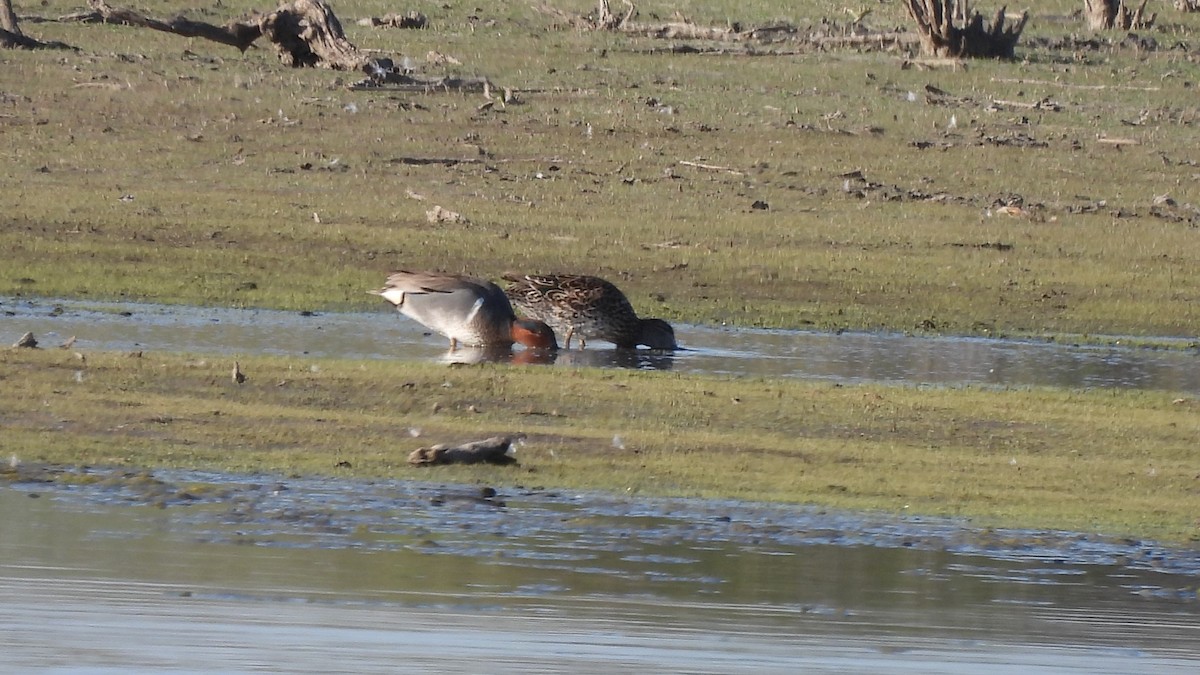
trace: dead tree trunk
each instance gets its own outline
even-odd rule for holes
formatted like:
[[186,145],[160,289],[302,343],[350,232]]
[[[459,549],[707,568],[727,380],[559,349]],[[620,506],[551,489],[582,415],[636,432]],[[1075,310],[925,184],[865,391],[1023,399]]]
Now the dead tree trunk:
[[0,29],[9,33],[19,36],[22,34],[19,28],[16,16],[13,10],[11,0],[0,0]]
[[19,24],[12,5],[12,0],[0,0],[0,48],[11,48],[38,49],[50,48],[57,49],[75,49],[69,45],[57,41],[45,42],[24,35],[20,29]]
[[[1014,23],[1007,24],[1006,8],[998,9],[989,26],[980,13],[969,11],[967,0],[905,0],[905,5],[911,17],[915,19],[923,53],[932,56],[946,58],[1013,58],[1016,44],[1028,20],[1028,13],[1024,11]],[[956,25],[956,20],[961,17],[966,24],[961,28]]]
[[1085,0],[1085,12],[1089,29],[1098,31],[1114,29],[1127,30],[1138,28],[1147,28],[1154,24],[1157,15],[1152,13],[1148,18],[1144,16],[1144,10],[1147,0],[1142,0],[1136,9],[1131,9],[1124,0]]
[[321,0],[295,0],[292,4],[283,6],[265,17],[260,23],[263,34],[271,41],[281,62],[296,67],[324,67],[339,70],[361,70],[371,60],[346,38],[340,23],[329,7]]

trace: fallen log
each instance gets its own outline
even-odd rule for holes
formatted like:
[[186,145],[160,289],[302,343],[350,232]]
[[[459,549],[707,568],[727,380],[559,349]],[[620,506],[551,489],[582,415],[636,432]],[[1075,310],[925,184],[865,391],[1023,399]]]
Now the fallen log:
[[428,25],[428,17],[415,10],[411,10],[405,14],[390,13],[382,17],[371,17],[358,20],[357,24],[361,26],[376,27],[387,27],[403,29],[425,29]]
[[346,38],[340,23],[329,6],[322,0],[294,0],[268,13],[231,21],[223,25],[216,25],[179,16],[167,19],[152,18],[130,9],[112,6],[103,0],[89,0],[90,11],[61,17],[65,21],[98,22],[138,26],[191,38],[201,38],[234,47],[244,52],[260,37],[265,37],[271,44],[281,62],[292,67],[314,67],[338,70],[367,70],[376,61],[362,52]]
[[60,21],[76,21],[88,23],[105,23],[138,26],[187,37],[198,37],[234,47],[244,52],[262,34],[261,29],[257,24],[250,22],[234,22],[221,26],[195,21],[179,16],[164,20],[151,18],[133,10],[109,5],[103,0],[89,0],[90,11],[60,17]]
[[476,464],[483,463],[499,465],[511,465],[517,462],[516,458],[508,454],[512,445],[521,436],[496,436],[487,439],[455,445],[451,444],[440,444],[419,448],[409,455],[408,462],[416,466],[425,466],[455,464]]

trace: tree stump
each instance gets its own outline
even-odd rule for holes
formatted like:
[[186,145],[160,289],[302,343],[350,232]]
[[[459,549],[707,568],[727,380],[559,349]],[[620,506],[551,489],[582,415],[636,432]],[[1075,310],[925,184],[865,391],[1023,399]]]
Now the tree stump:
[[1152,13],[1148,18],[1144,16],[1146,0],[1142,0],[1136,9],[1131,9],[1124,0],[1085,0],[1085,12],[1089,29],[1096,31],[1113,29],[1128,30],[1139,28],[1149,28],[1154,22],[1157,15]]
[[[969,11],[967,0],[905,0],[905,5],[910,15],[916,22],[922,50],[927,55],[942,58],[1013,58],[1016,44],[1028,20],[1028,12],[1023,12],[1015,22],[1007,23],[1006,8],[1002,7],[996,13],[988,25],[980,13]],[[956,21],[961,18],[966,24],[962,27],[957,26]]]
[[323,67],[338,70],[361,70],[372,60],[346,39],[341,25],[331,9],[321,0],[296,0],[289,5],[285,5],[265,16],[259,24],[263,34],[272,44],[281,62],[294,67]]

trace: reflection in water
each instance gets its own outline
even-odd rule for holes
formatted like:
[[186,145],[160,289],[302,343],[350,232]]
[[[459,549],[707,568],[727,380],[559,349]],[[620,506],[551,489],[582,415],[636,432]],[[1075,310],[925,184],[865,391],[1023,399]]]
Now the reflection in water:
[[415,483],[230,477],[188,473],[174,479],[195,493],[154,509],[133,492],[87,483],[70,487],[30,484],[0,491],[0,651],[14,672],[65,667],[131,672],[254,670],[266,663],[275,672],[395,672],[421,663],[441,672],[612,672],[967,672],[1196,672],[1200,665],[1194,556],[1134,542],[1125,544],[1048,533],[968,532],[952,523],[820,512],[795,507],[541,494],[504,494],[505,509],[470,499],[437,499],[447,488]]
[[509,363],[517,365],[546,365],[553,364],[558,356],[554,350],[538,349],[514,349],[510,346],[506,346],[462,347],[447,351],[439,357],[440,361],[450,364],[459,365],[471,365],[483,363]]
[[[672,353],[611,349],[563,350],[553,360],[556,367],[587,366],[674,370],[684,372],[911,384],[1133,388],[1200,394],[1200,372],[1197,349],[1159,350],[967,338],[912,337],[898,334],[852,333],[837,334],[796,331],[732,329],[678,326],[679,339],[687,349]],[[442,359],[445,340],[422,332],[413,322],[398,319],[394,312],[307,315],[282,311],[209,309],[126,303],[87,303],[76,301],[29,301],[0,298],[0,343],[10,344],[28,330],[50,345],[76,335],[79,349],[130,350],[139,349],[201,353],[301,355],[324,357]],[[511,358],[538,361],[518,349]],[[489,358],[464,352],[453,359]]]
[[586,349],[576,349],[560,352],[557,362],[564,365],[577,367],[620,368],[647,370],[671,370],[674,364],[677,353],[672,351],[641,349],[607,349],[591,346]]
[[575,349],[571,350],[515,349],[506,347],[468,347],[446,352],[439,357],[442,362],[458,365],[468,365],[484,363],[508,363],[518,365],[550,365],[555,363],[576,367],[623,368],[649,370],[671,370],[674,357],[674,352],[642,349],[607,349],[592,347],[585,350]]

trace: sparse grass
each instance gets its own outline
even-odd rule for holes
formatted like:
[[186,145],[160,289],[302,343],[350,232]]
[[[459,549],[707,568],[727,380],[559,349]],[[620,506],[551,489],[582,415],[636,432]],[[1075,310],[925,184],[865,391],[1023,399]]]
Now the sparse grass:
[[[371,477],[382,476],[628,491],[636,494],[739,498],[970,517],[980,524],[1064,528],[1185,541],[1200,539],[1194,448],[1200,429],[1199,403],[1160,393],[853,387],[753,378],[689,377],[668,373],[502,366],[447,369],[436,364],[332,361],[301,358],[243,358],[250,381],[238,387],[229,380],[231,362],[172,355],[88,354],[85,363],[63,350],[9,350],[0,353],[4,453],[28,462],[182,467]],[[473,467],[411,468],[406,455],[422,444],[465,441],[517,431],[527,434],[518,468]]]

